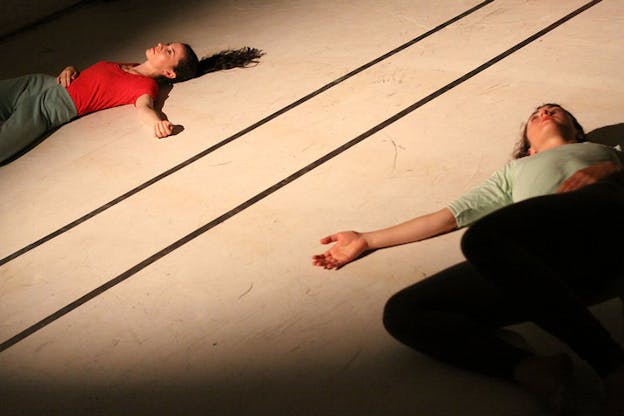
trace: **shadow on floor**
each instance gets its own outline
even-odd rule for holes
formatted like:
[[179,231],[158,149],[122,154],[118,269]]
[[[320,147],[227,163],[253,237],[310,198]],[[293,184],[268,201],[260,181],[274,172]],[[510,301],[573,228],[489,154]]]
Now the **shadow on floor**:
[[335,369],[303,368],[278,370],[269,368],[261,377],[258,371],[250,371],[251,378],[243,374],[232,380],[217,380],[209,375],[194,379],[181,375],[176,378],[163,378],[150,383],[122,387],[118,385],[88,385],[59,380],[45,385],[10,386],[9,398],[2,398],[5,415],[177,415],[243,415],[247,416],[284,415],[347,415],[386,416],[411,414],[432,416],[453,415],[475,416],[512,414],[543,415],[532,398],[508,383],[462,372],[434,362],[400,346],[372,362],[352,363],[352,368]]
[[[242,416],[279,415],[361,415],[370,416],[417,415],[438,416],[455,415],[470,416],[507,415],[544,416],[548,414],[532,397],[511,383],[459,370],[430,359],[392,341],[371,359],[362,359],[359,354],[345,364],[305,365],[288,356],[278,365],[263,364],[262,357],[241,357],[241,361],[253,363],[254,369],[233,361],[227,365],[240,368],[236,371],[228,371],[226,380],[210,373],[210,367],[200,376],[189,376],[197,373],[192,367],[179,369],[179,375],[165,369],[138,367],[113,372],[119,379],[102,381],[89,376],[88,372],[109,374],[100,364],[84,365],[85,373],[76,375],[73,380],[32,381],[27,375],[17,383],[3,383],[0,397],[4,410],[3,415],[171,415],[238,415]],[[576,415],[595,416],[600,405],[601,394],[598,377],[574,356],[576,363],[576,388],[573,405],[577,410]],[[622,302],[614,299],[592,307],[595,314],[621,343],[623,339]],[[531,324],[522,324],[513,328],[521,333],[538,353],[562,352],[563,345]],[[136,379],[141,371],[149,373],[147,382],[133,383],[125,380],[124,373],[131,375],[128,379]],[[38,374],[38,380],[47,378]],[[188,360],[198,362],[197,357]]]

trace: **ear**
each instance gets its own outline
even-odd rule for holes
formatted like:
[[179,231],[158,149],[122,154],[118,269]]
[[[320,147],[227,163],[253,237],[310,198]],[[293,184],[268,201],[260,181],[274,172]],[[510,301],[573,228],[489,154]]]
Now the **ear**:
[[166,69],[164,70],[163,71],[163,75],[167,78],[172,79],[176,78],[177,75],[176,75],[175,71]]

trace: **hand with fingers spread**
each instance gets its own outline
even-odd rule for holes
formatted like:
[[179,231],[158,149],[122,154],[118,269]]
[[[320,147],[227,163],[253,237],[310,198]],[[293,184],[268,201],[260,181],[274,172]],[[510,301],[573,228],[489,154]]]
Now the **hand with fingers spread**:
[[79,75],[79,71],[73,66],[68,66],[58,75],[56,79],[57,83],[66,88],[70,85],[73,80]]
[[313,256],[313,265],[329,269],[336,269],[354,260],[366,251],[394,246],[422,240],[433,236],[450,232],[457,228],[457,223],[451,211],[446,207],[435,212],[423,215],[389,227],[363,233],[352,231],[344,231],[331,235],[320,240],[321,244],[335,243],[329,250],[322,254]]
[[607,161],[608,162],[603,162],[578,170],[561,184],[557,190],[557,193],[573,191],[594,183],[606,178],[622,170],[622,166],[613,162]]
[[368,243],[361,233],[353,231],[347,231],[338,233],[325,237],[320,240],[321,244],[327,244],[336,243],[328,250],[324,254],[313,255],[313,265],[329,269],[336,269],[352,261],[369,249]]

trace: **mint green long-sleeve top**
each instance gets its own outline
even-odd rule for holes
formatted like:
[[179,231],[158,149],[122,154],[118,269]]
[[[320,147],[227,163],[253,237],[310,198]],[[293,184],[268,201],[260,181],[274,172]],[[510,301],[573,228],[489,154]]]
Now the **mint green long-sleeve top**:
[[554,193],[561,183],[577,171],[586,167],[599,163],[609,161],[624,165],[624,154],[612,147],[588,142],[562,145],[536,154],[511,161],[491,175],[490,178],[452,202],[448,206],[455,218],[459,227],[465,227],[491,212],[510,204],[529,198],[547,194]]

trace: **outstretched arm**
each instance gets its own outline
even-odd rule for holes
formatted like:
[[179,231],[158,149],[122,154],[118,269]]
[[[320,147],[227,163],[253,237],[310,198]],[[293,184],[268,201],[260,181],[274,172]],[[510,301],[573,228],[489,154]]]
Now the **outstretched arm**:
[[144,94],[138,98],[135,104],[142,120],[145,124],[153,128],[153,130],[155,137],[162,138],[166,137],[172,134],[173,126],[171,122],[165,119],[162,119],[155,109],[152,97],[148,94]]
[[449,232],[457,229],[457,223],[451,211],[446,207],[436,212],[418,217],[397,225],[375,231],[362,233],[352,231],[340,232],[321,239],[321,244],[336,243],[324,253],[313,256],[313,265],[329,269],[336,269],[354,260],[366,251],[419,241],[431,237]]
[[73,80],[79,75],[79,71],[75,67],[71,66],[67,66],[67,67],[63,69],[56,79],[57,83],[61,85],[66,88],[70,85]]

